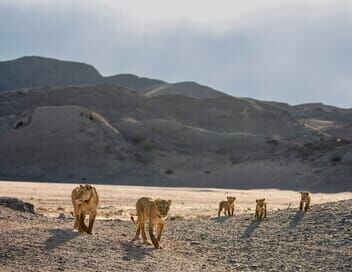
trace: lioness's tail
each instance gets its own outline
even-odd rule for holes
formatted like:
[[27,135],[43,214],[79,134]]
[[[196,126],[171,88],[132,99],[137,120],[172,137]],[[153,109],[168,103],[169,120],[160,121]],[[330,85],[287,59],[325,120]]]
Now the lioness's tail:
[[137,225],[137,223],[132,215],[130,216],[132,217],[130,217],[134,224]]

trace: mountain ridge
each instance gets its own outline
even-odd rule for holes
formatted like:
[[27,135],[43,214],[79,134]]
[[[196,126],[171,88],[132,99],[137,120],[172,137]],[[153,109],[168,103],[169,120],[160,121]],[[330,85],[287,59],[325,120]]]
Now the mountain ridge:
[[[160,87],[164,86],[170,94],[178,94],[198,98],[208,98],[217,97],[225,94],[211,88],[192,82],[168,83],[161,80],[142,77],[132,74],[118,74],[110,76],[102,76],[94,66],[81,62],[65,61],[56,59],[37,56],[26,56],[17,59],[0,62],[0,92],[3,91],[26,88],[41,88],[47,86],[81,85],[94,84],[112,84],[127,88],[142,94],[150,92]],[[183,87],[182,91],[179,90],[179,84],[188,85]],[[165,93],[159,93],[162,95]]]

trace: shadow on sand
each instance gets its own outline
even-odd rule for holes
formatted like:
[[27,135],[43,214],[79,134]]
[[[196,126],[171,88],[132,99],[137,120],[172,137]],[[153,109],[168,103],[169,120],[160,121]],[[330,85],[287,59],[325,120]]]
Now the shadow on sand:
[[256,229],[257,228],[259,227],[262,221],[261,220],[253,219],[252,220],[244,232],[241,237],[243,239],[250,238],[253,233]]
[[146,256],[150,256],[151,252],[157,249],[155,249],[151,247],[149,248],[145,248],[145,245],[139,244],[133,241],[121,241],[120,244],[124,252],[123,260],[127,261],[134,260],[143,260]]
[[49,229],[49,233],[52,235],[46,240],[45,244],[45,248],[49,250],[55,249],[56,248],[79,236],[79,234],[78,232],[74,232],[71,230]]
[[296,213],[291,220],[290,224],[289,225],[290,228],[296,228],[300,223],[304,217],[305,213],[300,211],[297,211]]
[[230,218],[232,217],[230,216],[231,217],[227,216],[222,216],[218,217],[212,217],[211,220],[214,220],[216,222],[221,223],[226,221]]

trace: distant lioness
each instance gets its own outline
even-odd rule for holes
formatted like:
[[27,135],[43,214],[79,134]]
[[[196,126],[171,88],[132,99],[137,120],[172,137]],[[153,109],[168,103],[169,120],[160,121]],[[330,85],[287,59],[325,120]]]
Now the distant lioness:
[[[74,229],[76,229],[81,233],[85,232],[92,235],[92,229],[97,212],[97,210],[99,199],[96,189],[92,186],[87,184],[85,185],[81,185],[73,189],[71,194],[71,198],[74,209],[74,214],[75,220]],[[86,215],[89,215],[89,226],[87,227],[84,222]]]
[[300,208],[301,212],[303,210],[303,206],[304,206],[304,210],[305,212],[309,210],[310,208],[311,210],[311,197],[310,192],[300,192],[301,196],[300,204]]
[[232,197],[228,196],[227,199],[227,201],[221,201],[219,204],[218,217],[220,217],[220,214],[223,209],[224,211],[224,215],[227,216],[225,215],[231,216],[229,215],[234,215],[234,202],[236,199],[236,197]]
[[262,219],[266,218],[267,208],[265,200],[265,198],[263,199],[256,199],[256,206],[255,217],[260,220],[264,220]]
[[[132,215],[131,217],[132,221],[137,225],[137,228],[135,237],[133,240],[139,239],[140,233],[141,231],[144,244],[149,244],[145,231],[145,224],[148,220],[149,223],[148,228],[150,237],[154,247],[158,249],[161,248],[160,243],[161,235],[163,230],[164,224],[164,219],[167,215],[172,201],[170,200],[156,199],[155,200],[145,197],[141,197],[136,203],[136,208],[138,219],[136,223]],[[157,226],[157,237],[155,238],[153,231],[153,226]]]

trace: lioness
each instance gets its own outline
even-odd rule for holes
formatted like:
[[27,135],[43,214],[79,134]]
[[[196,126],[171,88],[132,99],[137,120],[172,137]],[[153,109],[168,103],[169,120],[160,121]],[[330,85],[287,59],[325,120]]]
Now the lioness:
[[311,204],[311,197],[310,192],[306,192],[306,191],[304,192],[300,192],[301,196],[300,205],[300,212],[301,210],[302,212],[303,208],[304,205],[304,209],[305,212],[309,210],[310,208],[311,210],[310,202]]
[[228,196],[227,199],[227,201],[221,201],[219,204],[218,217],[220,217],[220,214],[223,209],[224,211],[224,215],[227,216],[225,215],[231,216],[229,215],[234,215],[234,202],[236,199],[236,197],[232,197]]
[[256,199],[256,206],[255,217],[260,220],[264,220],[262,219],[266,218],[267,209],[266,205],[265,198],[263,199]]
[[[145,231],[145,224],[147,221],[149,222],[148,227],[150,237],[153,244],[155,248],[162,248],[160,245],[160,240],[164,225],[164,219],[167,215],[172,201],[170,200],[156,199],[155,200],[145,197],[141,197],[136,203],[136,208],[138,219],[136,223],[132,215],[131,217],[132,221],[137,225],[137,228],[135,237],[133,240],[139,239],[140,233],[141,231],[144,244],[149,244]],[[153,231],[154,224],[157,228],[157,237],[155,238]]]
[[[92,235],[92,229],[94,221],[96,216],[99,199],[96,189],[92,186],[87,184],[85,185],[81,185],[73,189],[71,196],[72,203],[74,207],[74,214],[75,220],[74,229],[77,229],[80,233],[85,232]],[[84,222],[86,215],[89,215],[89,226],[87,227]]]

